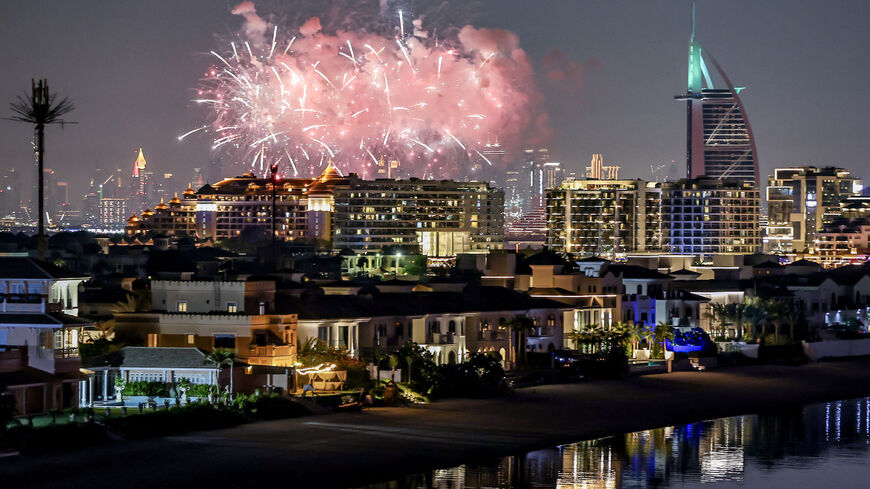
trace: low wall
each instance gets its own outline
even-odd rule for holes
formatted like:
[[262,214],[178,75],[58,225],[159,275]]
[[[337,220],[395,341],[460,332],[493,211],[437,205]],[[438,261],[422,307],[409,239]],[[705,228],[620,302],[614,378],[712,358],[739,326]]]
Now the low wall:
[[815,342],[801,341],[804,354],[813,361],[817,361],[823,358],[846,357],[865,356],[870,355],[870,339],[858,339],[854,340],[835,340]]

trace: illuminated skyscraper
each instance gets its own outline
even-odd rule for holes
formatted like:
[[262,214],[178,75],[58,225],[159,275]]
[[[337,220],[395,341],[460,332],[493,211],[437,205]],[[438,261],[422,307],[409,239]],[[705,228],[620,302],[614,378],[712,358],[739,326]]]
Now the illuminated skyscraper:
[[138,152],[137,160],[135,160],[130,182],[130,200],[128,203],[128,208],[136,209],[140,209],[146,205],[151,201],[152,172],[146,171],[146,161],[141,147]]
[[687,177],[692,178],[703,176],[714,178],[729,178],[747,182],[757,187],[759,182],[757,154],[754,138],[739,93],[745,87],[735,87],[715,59],[710,56],[713,65],[724,83],[725,88],[714,88],[713,83],[702,53],[702,47],[694,38],[694,11],[693,7],[692,32],[689,49],[688,78],[688,89],[686,94],[674,98],[687,101]]
[[524,214],[531,211],[544,208],[545,202],[545,189],[544,172],[545,164],[551,160],[548,148],[540,148],[538,149],[524,149],[519,186],[523,193],[523,202],[522,209]]

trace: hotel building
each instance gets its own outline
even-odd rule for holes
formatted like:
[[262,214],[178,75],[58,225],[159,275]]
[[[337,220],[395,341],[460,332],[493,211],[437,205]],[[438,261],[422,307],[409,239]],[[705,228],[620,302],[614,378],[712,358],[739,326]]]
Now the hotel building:
[[661,202],[662,230],[665,252],[697,255],[706,260],[717,254],[751,254],[760,250],[761,241],[760,230],[760,206],[759,191],[750,183],[744,180],[730,179],[701,178],[697,179],[684,179],[677,182],[666,182],[661,184]]
[[807,166],[790,168],[776,168],[772,176],[768,177],[768,185],[766,190],[768,205],[768,223],[767,232],[764,239],[766,250],[772,252],[813,251],[816,235],[828,224],[841,215],[841,202],[862,191],[862,181],[854,176],[846,169],[830,167],[820,168]]
[[640,180],[578,180],[568,179],[558,187],[547,191],[547,216],[548,228],[547,243],[549,248],[560,253],[569,253],[581,256],[615,256],[629,252],[656,251],[661,250],[661,220],[659,215],[661,188],[657,184]]

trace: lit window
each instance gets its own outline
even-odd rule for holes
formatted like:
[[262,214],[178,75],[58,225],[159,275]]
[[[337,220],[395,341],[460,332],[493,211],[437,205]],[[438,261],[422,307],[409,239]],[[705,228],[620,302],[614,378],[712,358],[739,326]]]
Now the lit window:
[[177,301],[176,304],[176,311],[179,312],[187,312],[188,308],[187,309],[188,303],[187,301]]
[[238,306],[236,302],[227,302],[226,304],[227,310],[227,312],[232,313],[234,313],[238,312]]
[[195,343],[195,335],[193,334],[188,334],[186,335],[187,339],[187,344],[189,344],[191,345]]

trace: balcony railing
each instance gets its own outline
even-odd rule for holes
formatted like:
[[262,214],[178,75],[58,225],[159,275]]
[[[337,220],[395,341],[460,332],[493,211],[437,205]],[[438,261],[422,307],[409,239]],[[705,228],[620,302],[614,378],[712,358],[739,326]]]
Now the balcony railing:
[[70,347],[68,348],[62,348],[54,350],[54,356],[56,359],[75,358],[79,358],[79,349],[76,347]]
[[479,332],[479,340],[486,341],[495,341],[506,340],[508,337],[508,332],[504,330],[487,330]]

